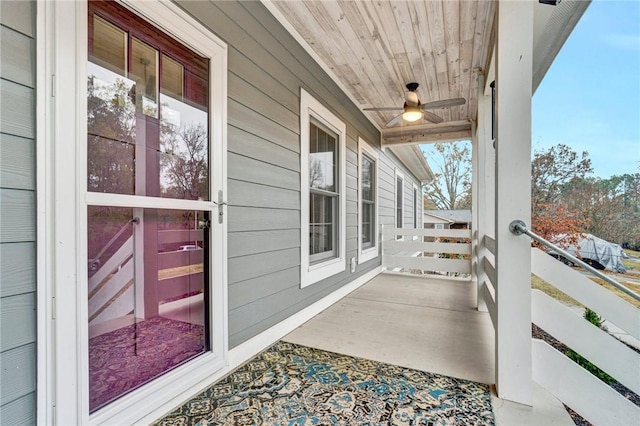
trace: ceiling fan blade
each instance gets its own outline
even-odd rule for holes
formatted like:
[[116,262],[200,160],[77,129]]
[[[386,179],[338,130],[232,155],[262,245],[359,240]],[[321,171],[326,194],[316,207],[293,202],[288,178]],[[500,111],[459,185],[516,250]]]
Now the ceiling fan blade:
[[437,124],[443,122],[443,119],[439,116],[429,111],[423,111],[424,115],[424,118],[433,123]]
[[430,102],[421,105],[422,110],[428,109],[432,109],[464,105],[467,101],[463,98],[455,98],[451,99],[448,99]]
[[403,107],[379,107],[375,108],[364,108],[363,111],[398,111],[403,110]]
[[384,127],[389,127],[398,123],[402,120],[402,114],[400,114],[396,116],[388,122],[386,123]]

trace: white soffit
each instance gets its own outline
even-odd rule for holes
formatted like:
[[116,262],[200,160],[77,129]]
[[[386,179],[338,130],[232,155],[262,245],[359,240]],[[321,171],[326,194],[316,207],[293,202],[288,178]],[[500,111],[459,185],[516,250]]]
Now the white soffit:
[[536,2],[534,13],[533,70],[533,86],[532,88],[534,93],[562,47],[568,38],[578,22],[590,4],[591,0],[562,0],[559,5],[554,6],[543,4]]
[[433,180],[433,173],[422,151],[418,145],[401,145],[403,146],[388,147],[407,168],[408,170],[422,182],[427,182]]

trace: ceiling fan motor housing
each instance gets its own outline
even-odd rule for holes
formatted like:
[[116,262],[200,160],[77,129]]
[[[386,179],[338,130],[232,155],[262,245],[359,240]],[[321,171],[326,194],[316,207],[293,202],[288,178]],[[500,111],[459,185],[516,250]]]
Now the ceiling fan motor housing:
[[406,84],[407,89],[411,92],[415,92],[419,86],[419,83],[413,82],[411,82]]

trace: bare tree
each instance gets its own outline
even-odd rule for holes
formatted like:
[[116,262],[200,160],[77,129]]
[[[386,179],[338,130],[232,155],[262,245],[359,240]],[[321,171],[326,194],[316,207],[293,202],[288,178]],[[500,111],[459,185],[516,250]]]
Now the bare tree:
[[563,144],[550,147],[548,151],[540,152],[535,152],[532,162],[532,207],[541,204],[550,204],[556,202],[560,196],[562,188],[574,179],[583,179],[587,174],[592,172],[591,161],[588,157],[588,153],[584,150],[580,156],[568,146]]
[[434,173],[434,179],[425,185],[425,194],[435,205],[437,209],[451,209],[470,208],[471,204],[471,148],[469,142],[459,142],[455,143],[436,143],[434,147],[436,152],[433,156],[428,159]]
[[177,198],[192,199],[207,196],[208,184],[208,136],[206,127],[202,123],[183,125],[177,132],[168,132],[162,141],[164,153],[162,163],[167,184],[166,192]]

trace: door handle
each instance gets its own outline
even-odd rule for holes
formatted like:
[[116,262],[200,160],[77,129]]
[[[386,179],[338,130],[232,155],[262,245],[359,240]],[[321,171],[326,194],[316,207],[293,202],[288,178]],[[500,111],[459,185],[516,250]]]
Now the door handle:
[[218,192],[218,201],[213,201],[214,204],[218,206],[218,219],[220,224],[224,223],[223,222],[224,210],[223,206],[227,205],[228,207],[228,203],[223,200],[223,191],[221,190],[219,191]]

